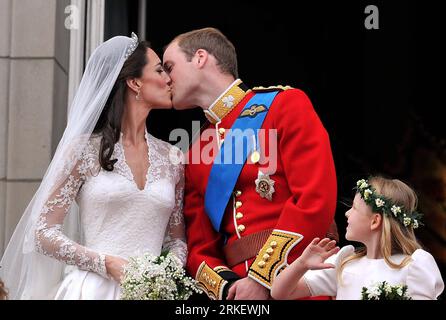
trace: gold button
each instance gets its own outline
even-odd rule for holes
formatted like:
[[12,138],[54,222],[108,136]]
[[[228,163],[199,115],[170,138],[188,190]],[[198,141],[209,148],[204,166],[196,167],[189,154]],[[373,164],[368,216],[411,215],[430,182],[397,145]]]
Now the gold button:
[[264,268],[266,264],[265,261],[260,261],[259,263],[258,261],[258,265],[260,268]]
[[243,214],[241,212],[237,212],[236,217],[236,219],[239,219],[243,218]]
[[245,230],[245,226],[243,225],[239,225],[237,228],[239,232],[244,232]]
[[241,201],[237,201],[235,204],[236,209],[240,208],[242,206],[242,202]]
[[271,248],[269,248],[266,250],[266,254],[267,253],[270,255],[275,251]]
[[271,248],[276,248],[277,246],[277,242],[276,241],[272,241],[270,244]]
[[218,130],[220,135],[226,134],[225,133],[225,128],[219,128],[219,130]]
[[270,255],[268,254],[264,254],[262,258],[264,261],[268,261],[270,257]]
[[235,196],[238,197],[240,197],[242,193],[242,191],[238,190],[235,192]]

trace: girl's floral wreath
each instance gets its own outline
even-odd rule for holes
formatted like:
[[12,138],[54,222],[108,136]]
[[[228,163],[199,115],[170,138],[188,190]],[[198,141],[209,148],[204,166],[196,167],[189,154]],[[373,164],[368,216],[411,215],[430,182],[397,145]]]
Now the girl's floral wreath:
[[361,196],[364,201],[372,208],[373,212],[377,212],[389,216],[393,217],[406,227],[413,226],[411,227],[415,229],[422,225],[423,225],[420,220],[423,215],[415,211],[411,212],[405,211],[403,207],[393,204],[391,200],[377,193],[375,189],[370,185],[369,186],[368,180],[362,179],[357,181],[356,190]]

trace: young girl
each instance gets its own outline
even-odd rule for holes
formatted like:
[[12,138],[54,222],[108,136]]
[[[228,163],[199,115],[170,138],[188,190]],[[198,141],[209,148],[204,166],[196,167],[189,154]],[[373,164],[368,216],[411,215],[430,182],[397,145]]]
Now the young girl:
[[[356,252],[351,245],[339,249],[334,241],[316,238],[309,244],[300,257],[279,274],[273,283],[271,293],[273,299],[294,299],[307,296],[325,295],[336,296],[336,299],[362,299],[363,289],[375,296],[379,294],[373,286],[386,280],[388,293],[392,286],[408,286],[404,295],[414,299],[436,299],[444,289],[444,284],[433,256],[422,249],[415,237],[413,230],[420,225],[419,214],[415,211],[417,204],[416,192],[398,179],[391,180],[380,177],[373,177],[368,180],[358,180],[357,189],[352,208],[346,212],[347,221],[346,240],[361,242],[365,247]],[[398,289],[400,295],[403,290]]]

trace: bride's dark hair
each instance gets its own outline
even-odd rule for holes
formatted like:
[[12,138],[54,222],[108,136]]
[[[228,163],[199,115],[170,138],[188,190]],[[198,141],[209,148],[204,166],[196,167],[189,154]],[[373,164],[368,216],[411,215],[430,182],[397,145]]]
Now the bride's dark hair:
[[108,171],[113,171],[117,159],[111,159],[114,149],[114,145],[119,141],[121,129],[121,122],[124,110],[125,94],[127,89],[126,80],[130,78],[138,78],[142,76],[143,68],[148,62],[146,54],[150,44],[145,41],[141,41],[135,50],[125,62],[117,79],[114,86],[96,125],[93,132],[102,135],[99,154],[99,160],[101,167]]

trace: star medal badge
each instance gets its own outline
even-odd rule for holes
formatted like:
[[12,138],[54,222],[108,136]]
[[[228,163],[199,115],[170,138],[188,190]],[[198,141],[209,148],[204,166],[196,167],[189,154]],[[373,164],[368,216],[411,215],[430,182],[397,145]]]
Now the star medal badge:
[[271,179],[269,175],[264,173],[259,170],[258,174],[258,178],[255,180],[256,188],[256,192],[263,198],[265,198],[272,202],[272,196],[275,191],[274,186],[275,181]]

